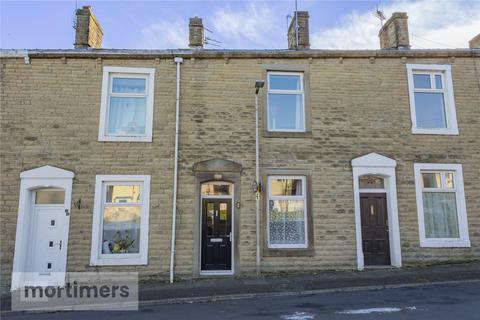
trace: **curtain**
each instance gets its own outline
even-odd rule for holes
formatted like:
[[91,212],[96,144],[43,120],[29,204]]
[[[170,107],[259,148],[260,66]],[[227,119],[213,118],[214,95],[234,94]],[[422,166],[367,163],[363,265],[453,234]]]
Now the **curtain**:
[[459,238],[458,220],[456,202],[456,194],[453,192],[423,192],[423,199],[424,217],[425,225],[425,232],[426,238]]
[[115,97],[111,97],[110,102],[108,126],[108,134],[145,134],[146,112],[146,98]]
[[305,225],[304,204],[304,200],[270,200],[269,205],[270,223],[269,227],[270,235],[270,244],[282,245],[297,244],[305,244]]

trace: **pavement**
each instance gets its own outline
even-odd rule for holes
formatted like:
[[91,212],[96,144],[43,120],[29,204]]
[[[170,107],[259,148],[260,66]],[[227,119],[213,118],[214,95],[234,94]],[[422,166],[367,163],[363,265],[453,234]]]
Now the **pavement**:
[[19,313],[6,315],[4,319],[15,320],[61,320],[65,319],[74,320],[92,319],[99,320],[121,320],[125,319],[146,320],[154,319],[161,320],[244,320],[248,319],[257,320],[392,320],[406,320],[410,319],[421,320],[478,320],[480,309],[480,281],[443,284],[426,284],[414,287],[391,288],[375,290],[346,291],[329,293],[306,294],[290,296],[264,297],[203,303],[177,304],[163,304],[151,306],[141,306],[138,311],[80,311],[41,313]]
[[[171,284],[158,282],[141,283],[139,294],[140,306],[152,306],[156,305],[234,300],[244,299],[301,295],[368,290],[373,290],[420,286],[428,284],[472,283],[480,280],[480,261],[462,264],[450,264],[421,267],[403,268],[399,269],[393,268],[382,269],[374,268],[361,271],[324,271],[316,273],[263,275],[257,278],[209,278],[190,281],[182,281]],[[2,296],[2,314],[7,315],[10,305],[9,296]]]

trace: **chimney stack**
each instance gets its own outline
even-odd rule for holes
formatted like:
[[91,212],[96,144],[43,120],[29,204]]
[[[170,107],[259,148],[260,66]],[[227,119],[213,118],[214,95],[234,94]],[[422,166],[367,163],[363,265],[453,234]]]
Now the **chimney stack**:
[[480,34],[479,34],[473,38],[469,41],[469,48],[472,49],[480,49]]
[[[309,15],[308,11],[296,11],[291,21],[290,25],[288,29],[288,49],[302,50],[303,49],[310,49],[309,34]],[[297,18],[298,20],[298,30],[296,34],[296,32]],[[298,43],[296,42],[298,38]]]
[[74,48],[101,48],[102,44],[103,35],[103,31],[100,25],[92,11],[91,6],[84,6],[80,9],[77,9],[76,14],[76,23],[75,28],[76,30]]
[[201,18],[197,17],[194,17],[189,19],[189,47],[195,49],[199,49],[203,48],[205,36],[204,38],[204,28],[203,23]]
[[385,23],[382,27],[379,32],[380,44],[380,49],[410,49],[408,26],[408,18],[407,13],[403,12],[395,12]]

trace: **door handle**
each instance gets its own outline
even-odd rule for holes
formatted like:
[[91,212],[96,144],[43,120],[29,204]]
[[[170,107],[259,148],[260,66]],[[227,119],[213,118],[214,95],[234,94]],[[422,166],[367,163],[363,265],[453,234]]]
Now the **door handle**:
[[62,240],[60,240],[59,244],[58,242],[59,248],[60,251],[62,248]]
[[229,233],[229,239],[231,243],[232,241],[232,232]]

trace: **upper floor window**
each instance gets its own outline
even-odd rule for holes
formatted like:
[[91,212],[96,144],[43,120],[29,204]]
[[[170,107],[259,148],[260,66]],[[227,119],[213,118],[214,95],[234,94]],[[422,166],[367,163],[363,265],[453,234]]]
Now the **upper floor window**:
[[305,118],[304,95],[304,86],[303,73],[287,72],[268,72],[268,100],[267,104],[268,120],[268,131],[275,131],[300,132],[305,132]]
[[453,92],[453,88],[450,65],[433,65],[409,64],[407,67],[410,102],[412,122],[412,133],[417,134],[458,134],[457,122]]
[[148,142],[152,141],[153,104],[154,84],[154,76],[155,70],[150,68],[103,67],[103,72],[102,95],[99,134],[99,141],[141,141]]
[[469,247],[468,227],[461,165],[455,164],[415,164],[415,179],[417,194],[417,203],[419,223],[420,242],[422,247]]

